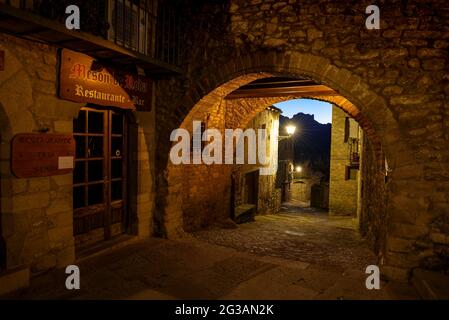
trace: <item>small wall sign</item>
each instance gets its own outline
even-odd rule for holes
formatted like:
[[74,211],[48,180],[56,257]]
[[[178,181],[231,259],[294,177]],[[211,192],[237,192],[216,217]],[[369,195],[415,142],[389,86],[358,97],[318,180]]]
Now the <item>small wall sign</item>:
[[113,106],[125,109],[135,109],[139,111],[151,111],[153,82],[150,78],[135,74],[120,71],[105,65],[91,57],[83,54],[66,49],[62,49],[61,54],[60,83],[59,94],[60,98],[76,102],[85,103],[92,103],[105,106]]
[[74,167],[75,145],[75,140],[72,135],[62,134],[25,133],[16,135],[12,141],[12,171],[15,176],[19,178],[41,177],[66,174],[71,173]]

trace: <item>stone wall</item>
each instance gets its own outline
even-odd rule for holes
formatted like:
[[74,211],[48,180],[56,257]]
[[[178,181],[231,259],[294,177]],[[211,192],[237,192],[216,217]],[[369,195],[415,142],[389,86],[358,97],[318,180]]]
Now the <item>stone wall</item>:
[[72,225],[72,175],[66,175],[40,178],[20,179],[14,177],[10,170],[10,146],[12,137],[16,134],[44,130],[59,133],[72,133],[72,121],[81,105],[61,100],[56,97],[58,68],[56,48],[29,42],[0,34],[0,50],[5,50],[5,71],[0,71],[0,102],[3,115],[1,127],[7,131],[2,130],[1,169],[1,181],[2,185],[1,204],[2,231],[6,244],[8,269],[18,266],[29,265],[32,272],[40,272],[56,266],[60,267],[65,266],[74,260],[74,247]]
[[[243,189],[245,173],[259,169],[260,165],[250,165],[190,164],[182,166],[173,166],[183,178],[179,185],[182,195],[180,206],[182,213],[182,223],[184,231],[190,232],[216,224],[227,224],[231,216],[231,201],[232,173],[238,181],[239,188],[236,192],[235,203],[241,201]],[[199,111],[191,114],[183,123],[181,127],[192,133],[192,125],[194,120],[203,122],[206,129],[218,129],[224,138],[224,129],[232,129],[261,128],[263,123],[268,127],[276,120],[271,111],[263,111],[253,118],[249,118],[245,108],[252,109],[259,103],[264,108],[270,105],[270,100],[248,99],[238,100],[222,100],[206,110],[206,112]],[[259,181],[260,189],[259,212],[277,211],[276,207],[278,202],[274,188],[274,178],[270,176],[260,176]],[[275,136],[270,131],[270,138]],[[223,148],[223,157],[225,153]]]
[[[278,163],[278,153],[277,146],[279,118],[280,112],[268,108],[258,114],[246,125],[245,130],[251,128],[257,130],[265,126],[268,134],[267,139],[267,145],[268,143],[266,154],[270,156],[270,161],[267,165],[255,164],[236,165],[233,170],[240,181],[239,186],[241,187],[236,192],[236,205],[242,204],[244,197],[245,173],[257,170],[259,171],[259,175],[258,184],[259,184],[258,193],[257,214],[275,213],[278,212],[280,208],[280,190],[275,186]],[[272,168],[272,174],[266,175],[261,174],[261,168]]]
[[312,186],[320,184],[321,180],[321,176],[319,175],[297,178],[292,181],[291,190],[291,199],[304,202],[311,202],[311,192]]
[[[377,158],[382,149],[392,168],[387,208],[389,222],[402,227],[391,229],[386,240],[394,236],[403,240],[403,253],[390,252],[381,271],[387,276],[405,279],[412,268],[420,265],[423,259],[416,251],[431,255],[438,259],[439,248],[448,246],[434,242],[436,236],[430,237],[431,225],[444,220],[449,208],[449,151],[447,139],[449,130],[447,96],[449,89],[447,75],[449,34],[445,29],[449,4],[443,0],[403,1],[395,0],[381,3],[381,30],[367,30],[364,26],[366,17],[365,10],[371,1],[348,2],[344,1],[259,1],[232,0],[219,2],[199,1],[192,11],[186,30],[187,38],[185,50],[186,73],[183,78],[160,81],[158,103],[165,111],[158,113],[158,147],[161,154],[158,158],[158,184],[160,192],[157,202],[157,216],[161,230],[167,235],[177,234],[179,227],[179,212],[174,208],[178,203],[175,193],[179,191],[179,179],[168,165],[168,147],[163,151],[171,130],[179,125],[191,110],[207,108],[233,90],[253,80],[274,75],[305,77],[329,86],[341,94],[349,102],[340,106],[358,121],[375,148]],[[430,248],[422,248],[421,237]]]
[[[75,253],[73,231],[72,185],[72,174],[37,178],[20,179],[13,176],[11,170],[10,147],[13,136],[19,133],[27,133],[43,131],[51,133],[72,133],[74,119],[83,105],[59,99],[57,94],[58,86],[59,62],[57,48],[0,34],[0,50],[5,51],[5,70],[0,72],[0,117],[1,139],[0,151],[1,205],[1,234],[6,244],[6,258],[7,270],[20,266],[30,267],[32,273],[40,273],[52,268],[65,267],[75,261]],[[154,211],[154,189],[155,111],[148,113],[136,113],[133,117],[140,124],[137,128],[138,142],[130,156],[138,161],[138,174],[135,214],[137,217],[135,234],[141,237],[147,237],[153,233],[152,215]]]
[[329,199],[329,214],[334,215],[344,215],[357,216],[358,186],[358,179],[360,179],[359,169],[354,179],[348,179],[346,172],[349,161],[349,149],[348,144],[345,140],[345,123],[348,116],[345,112],[333,105],[332,112],[332,124],[331,143],[330,166]]
[[386,250],[387,222],[387,212],[386,208],[387,200],[387,186],[388,179],[386,170],[383,161],[379,161],[376,157],[372,146],[368,139],[364,138],[362,144],[361,177],[362,188],[361,199],[361,204],[359,220],[361,233],[368,239],[375,253],[382,257]]
[[277,178],[274,176],[259,176],[259,195],[258,214],[274,214],[280,211],[281,204],[281,189],[276,187],[275,183]]
[[[293,179],[291,187],[291,196],[292,200],[295,200],[310,203],[311,199],[312,187],[315,185],[319,185],[325,182],[325,177],[323,173],[314,171],[311,164],[309,160],[307,160],[299,165],[301,171],[297,172],[296,167],[293,175]],[[321,204],[320,207],[328,208],[328,205],[324,206],[323,205],[329,202],[329,198],[325,201],[320,201]],[[328,191],[325,192],[328,194]]]
[[[231,179],[232,165],[216,165],[194,164],[192,163],[188,165],[174,166],[173,170],[177,170],[182,178],[179,185],[180,191],[182,195],[182,200],[179,207],[182,212],[182,222],[183,230],[188,232],[207,227],[217,221],[224,221],[230,218],[230,205]],[[225,101],[219,101],[204,112],[200,109],[197,113],[192,113],[183,123],[180,127],[189,131],[192,140],[193,126],[193,121],[199,121],[204,123],[206,129],[218,129],[224,137],[224,128],[226,114]]]
[[224,223],[230,218],[231,212],[231,176],[232,168],[229,166],[213,165],[188,165],[182,172],[185,179],[182,185],[183,200],[182,205],[184,231],[188,232],[211,226],[215,223]]

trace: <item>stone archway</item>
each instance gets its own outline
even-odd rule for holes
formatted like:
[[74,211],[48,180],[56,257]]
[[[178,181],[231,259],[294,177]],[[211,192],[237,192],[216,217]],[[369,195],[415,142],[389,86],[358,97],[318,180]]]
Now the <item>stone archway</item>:
[[[183,101],[183,108],[179,110],[179,126],[183,127],[193,119],[207,116],[208,112],[217,108],[221,108],[220,103],[227,95],[236,89],[254,80],[274,76],[307,78],[331,88],[345,98],[337,104],[357,120],[374,143],[379,145],[387,158],[392,169],[391,179],[398,181],[405,174],[409,179],[411,174],[407,168],[416,165],[416,160],[402,135],[398,125],[384,98],[377,93],[357,75],[344,68],[340,68],[332,64],[330,60],[319,56],[296,52],[288,53],[265,51],[243,56],[238,60],[230,61],[219,68],[211,66],[206,69],[185,95]],[[166,184],[159,184],[161,188],[158,201],[159,217],[162,218],[163,234],[169,237],[176,237],[183,234],[182,211],[182,200],[179,195],[182,194],[182,175],[179,167],[167,163],[164,180]],[[388,271],[383,270],[394,277],[405,277],[403,270],[417,265],[418,261],[410,256],[393,252],[389,254],[385,262],[390,265]],[[403,217],[395,216],[404,214],[400,207],[403,201],[414,201],[407,197],[399,202],[391,201],[388,207],[388,214],[390,221],[400,222]],[[390,192],[390,198],[396,198],[401,192],[393,189],[394,194]],[[393,246],[396,246],[396,239],[393,239]],[[406,208],[414,208],[411,203]],[[161,133],[160,138],[168,136]],[[420,224],[419,228],[428,228]],[[411,223],[405,218],[405,223]],[[417,179],[420,172],[416,172]]]

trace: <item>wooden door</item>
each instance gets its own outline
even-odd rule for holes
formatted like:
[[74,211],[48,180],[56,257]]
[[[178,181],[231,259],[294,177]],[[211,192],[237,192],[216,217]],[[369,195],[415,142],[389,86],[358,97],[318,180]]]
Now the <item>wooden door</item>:
[[88,108],[83,108],[74,123],[74,135],[76,142],[76,148],[75,167],[73,175],[73,198],[74,220],[74,232],[76,248],[80,250],[126,232],[128,221],[126,197],[126,187],[127,145],[126,141],[127,125],[126,119],[123,113],[117,111]]

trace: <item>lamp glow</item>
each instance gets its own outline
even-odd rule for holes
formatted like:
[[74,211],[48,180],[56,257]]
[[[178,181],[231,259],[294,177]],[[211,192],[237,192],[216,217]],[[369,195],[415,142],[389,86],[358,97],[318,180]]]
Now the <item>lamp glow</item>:
[[293,135],[296,129],[296,127],[292,125],[288,125],[286,128],[287,134],[289,135]]
[[302,167],[301,166],[297,166],[296,168],[296,172],[301,172],[302,171]]

